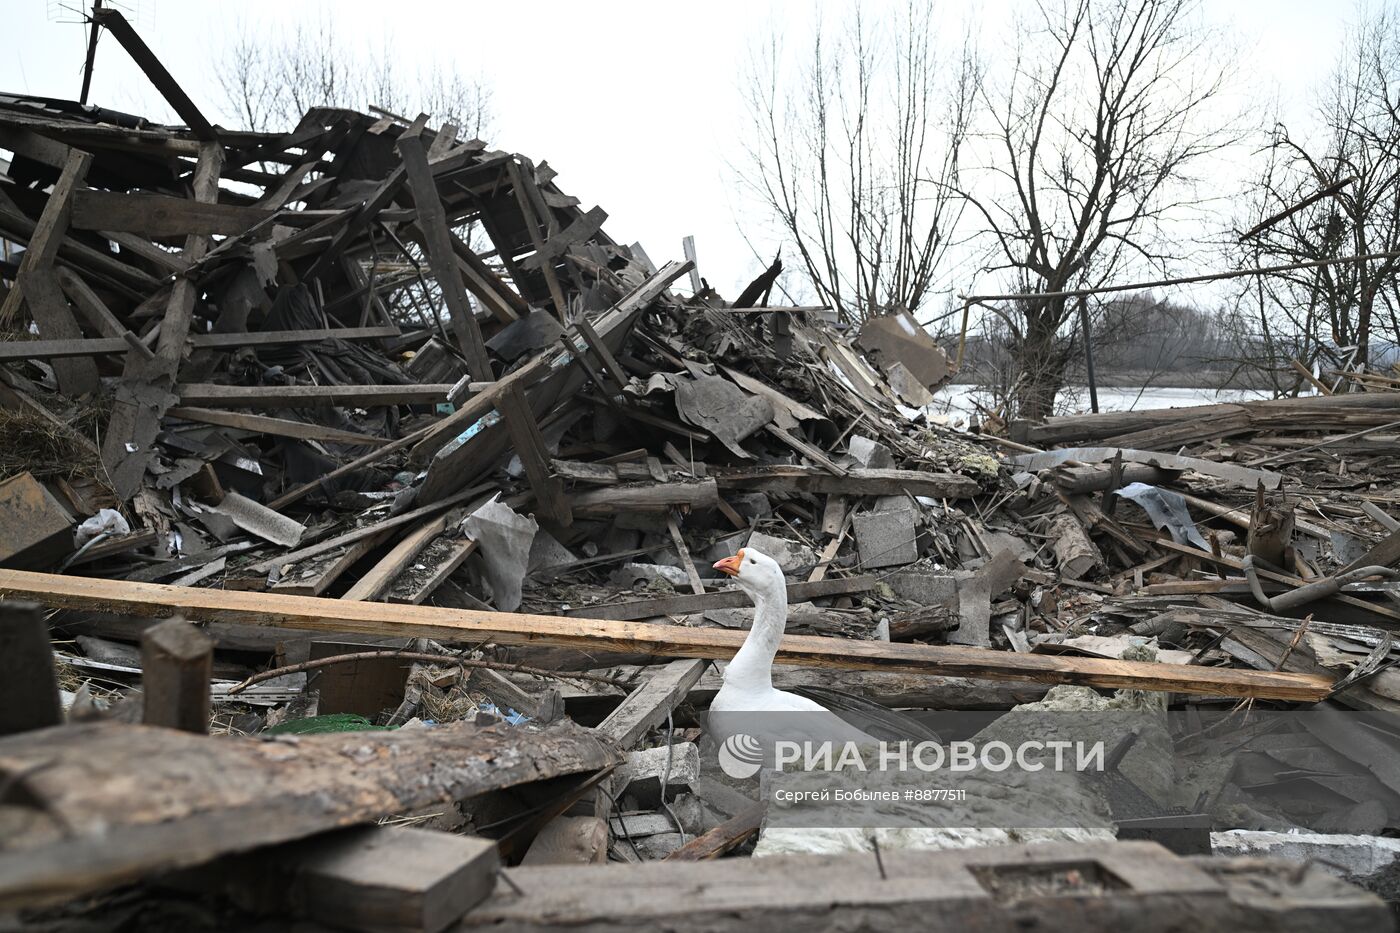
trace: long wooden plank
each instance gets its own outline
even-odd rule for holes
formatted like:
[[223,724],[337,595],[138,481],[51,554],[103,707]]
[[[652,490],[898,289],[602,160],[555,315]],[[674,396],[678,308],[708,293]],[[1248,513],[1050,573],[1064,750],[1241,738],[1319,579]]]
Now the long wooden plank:
[[[344,533],[288,553],[251,565],[247,569],[252,572],[264,572],[334,550],[340,547],[438,513],[485,491],[488,486],[477,486],[462,491],[450,497]],[[275,504],[268,507],[276,509]]]
[[[209,590],[0,569],[0,596],[27,599],[55,607],[91,610],[131,616],[180,615],[191,620],[279,626],[297,629],[480,642],[486,640],[506,645],[544,645],[680,657],[728,659],[742,646],[746,632],[568,617],[462,610],[441,607],[359,602],[252,592]],[[1092,686],[1315,702],[1327,696],[1333,681],[1325,676],[1004,652],[987,649],[849,640],[814,636],[786,636],[779,647],[779,661],[832,668],[901,670],[926,674],[1078,684]]]
[[1129,412],[1111,412],[1049,418],[1040,424],[1018,421],[1012,424],[1013,440],[1041,447],[1066,443],[1101,442],[1100,446],[1171,450],[1176,447],[1137,444],[1128,438],[1183,426],[1189,431],[1208,434],[1224,431],[1231,433],[1268,427],[1301,427],[1316,431],[1332,427],[1381,425],[1400,418],[1400,395],[1388,393],[1356,393],[1336,396],[1316,396],[1207,405]]
[[87,189],[76,192],[73,207],[72,226],[78,229],[140,233],[148,238],[200,234],[238,235],[274,215],[274,211],[228,204],[208,203],[161,195],[102,191]]
[[[324,339],[377,339],[399,336],[399,328],[381,325],[372,327],[250,333],[222,333],[192,335],[190,345],[197,349],[216,348],[236,348],[252,346],[296,345]],[[41,340],[19,340],[0,343],[0,362],[29,359],[54,359],[125,353],[131,348],[123,337],[112,337]]]
[[167,416],[201,423],[218,425],[278,436],[290,437],[336,443],[379,447],[391,443],[391,439],[330,428],[321,425],[241,412],[233,412],[193,407],[176,406],[168,410]]
[[596,730],[608,736],[625,749],[636,745],[649,730],[665,722],[670,713],[699,681],[707,665],[701,660],[678,660],[664,666],[634,691],[597,726]]
[[127,329],[115,316],[93,289],[75,271],[61,266],[57,271],[60,286],[70,300],[76,312],[83,317],[88,325],[104,336],[121,338]]
[[341,598],[348,600],[375,600],[386,590],[397,576],[433,538],[444,530],[446,516],[440,515],[429,519],[399,540],[393,548],[368,572],[361,576]]
[[110,31],[137,64],[175,112],[200,140],[212,140],[218,138],[214,128],[127,20],[118,10],[109,7],[95,9],[93,15],[95,21]]
[[175,391],[184,405],[197,406],[269,408],[338,406],[347,407],[364,407],[390,405],[431,405],[446,401],[453,384],[400,385],[300,386],[234,386],[198,383],[189,383],[176,386]]
[[400,136],[397,145],[407,175],[408,183],[418,215],[418,226],[424,235],[423,245],[428,255],[429,263],[459,345],[473,379],[490,382],[494,377],[486,351],[482,334],[467,296],[452,247],[452,236],[446,214],[422,140],[420,124],[415,124],[417,132],[411,130]]
[[740,845],[759,831],[766,809],[765,803],[755,802],[753,805],[712,829],[686,843],[678,849],[665,856],[663,860],[692,862],[714,859]]

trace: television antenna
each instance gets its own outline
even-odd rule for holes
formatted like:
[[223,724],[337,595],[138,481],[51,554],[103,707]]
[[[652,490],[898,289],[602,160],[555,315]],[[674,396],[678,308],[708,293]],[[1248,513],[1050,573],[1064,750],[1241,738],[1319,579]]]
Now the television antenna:
[[142,0],[93,0],[90,10],[82,5],[80,0],[47,0],[47,14],[49,21],[64,24],[88,25],[89,32],[83,69],[83,77],[79,103],[86,105],[90,91],[97,44],[101,31],[93,13],[104,8],[118,10],[132,23],[149,22],[153,17],[153,3],[147,3]]

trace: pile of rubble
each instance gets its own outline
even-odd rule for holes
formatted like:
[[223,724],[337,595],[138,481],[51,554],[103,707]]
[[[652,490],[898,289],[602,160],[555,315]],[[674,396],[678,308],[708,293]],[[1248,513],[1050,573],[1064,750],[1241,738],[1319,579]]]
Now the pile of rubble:
[[[778,261],[732,301],[717,295],[690,261],[659,265],[604,233],[605,211],[563,193],[551,168],[417,119],[316,108],[291,133],[245,133],[211,125],[116,11],[97,13],[187,124],[182,128],[56,99],[0,96],[0,297],[0,595],[11,600],[0,611],[0,733],[0,859],[0,909],[58,901],[182,869],[180,887],[225,892],[246,909],[294,910],[350,927],[445,926],[490,893],[500,860],[528,865],[607,861],[685,863],[746,851],[763,820],[752,799],[701,767],[698,720],[754,614],[748,599],[709,567],[746,546],[775,557],[788,577],[789,633],[775,682],[854,708],[993,710],[1057,702],[1052,685],[1155,690],[1198,705],[1338,703],[1375,712],[1400,709],[1390,631],[1400,617],[1390,582],[1400,543],[1383,456],[1400,416],[1400,395],[1374,393],[1016,424],[1011,441],[957,431],[920,414],[951,373],[944,354],[906,312],[846,325],[824,309],[770,305]],[[1313,828],[1375,834],[1400,816],[1400,787],[1365,754],[1330,737],[1301,738],[1254,776],[1284,782],[1305,746],[1315,768],[1358,772],[1323,806],[1268,805]],[[564,916],[527,873],[503,876],[525,903],[496,896],[472,920],[541,925]],[[1161,871],[1201,877],[1229,912],[1282,875],[1261,867],[1220,882],[1178,859]],[[1376,904],[1329,880],[1309,879],[1318,917],[1373,916]],[[1165,852],[1128,848],[1072,851],[1124,877],[1146,877]],[[310,894],[269,893],[268,864],[296,871]],[[1046,858],[1016,848],[959,859],[1024,867]],[[1224,806],[1261,805],[1226,774],[1213,797]],[[1104,917],[1138,902],[1106,884]],[[645,925],[658,917],[639,904],[608,917]],[[406,826],[328,831],[393,818]],[[101,905],[131,917],[143,899]],[[782,910],[755,884],[755,909]],[[764,877],[792,879],[778,858]],[[702,928],[715,905],[691,905]]]

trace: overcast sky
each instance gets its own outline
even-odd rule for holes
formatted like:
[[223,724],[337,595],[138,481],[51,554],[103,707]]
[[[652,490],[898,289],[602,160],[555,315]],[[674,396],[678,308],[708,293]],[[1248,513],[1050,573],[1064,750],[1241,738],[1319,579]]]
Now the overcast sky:
[[[563,190],[609,211],[608,231],[616,240],[641,242],[655,262],[681,257],[681,237],[696,236],[701,273],[729,298],[762,267],[745,244],[738,225],[753,208],[737,191],[732,171],[747,129],[740,84],[755,39],[773,25],[795,41],[807,36],[819,15],[840,16],[846,3],[815,4],[801,0],[743,0],[595,2],[535,0],[529,4],[446,0],[342,1],[331,4],[261,0],[216,3],[199,0],[120,0],[142,35],[210,119],[229,124],[215,70],[240,29],[283,30],[330,14],[356,55],[391,46],[409,74],[423,63],[481,77],[492,88],[496,133],[490,144],[551,163]],[[1354,8],[1327,0],[1209,0],[1205,13],[1240,49],[1241,92],[1263,108],[1275,97],[1291,120],[1305,119],[1309,94],[1326,74]],[[87,30],[55,0],[2,0],[9,38],[0,63],[0,91],[77,98]],[[91,102],[173,122],[172,113],[110,35],[100,43]],[[960,34],[959,22],[970,19],[985,54],[994,56],[1009,27],[1011,0],[944,0],[943,9],[949,35]]]

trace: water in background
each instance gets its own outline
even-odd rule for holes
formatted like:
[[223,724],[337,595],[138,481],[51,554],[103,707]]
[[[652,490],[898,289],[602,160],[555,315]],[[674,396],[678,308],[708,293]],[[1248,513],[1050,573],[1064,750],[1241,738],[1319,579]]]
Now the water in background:
[[[1268,393],[1259,390],[1235,389],[1191,388],[1100,386],[1097,393],[1100,411],[1117,411],[1142,410],[1245,401],[1270,397]],[[929,414],[946,416],[952,423],[965,422],[977,411],[974,401],[990,407],[990,398],[981,386],[956,384],[946,386],[935,393],[935,402],[925,409]],[[1057,399],[1057,414],[1070,414],[1090,411],[1087,386],[1073,386],[1064,388]]]

